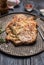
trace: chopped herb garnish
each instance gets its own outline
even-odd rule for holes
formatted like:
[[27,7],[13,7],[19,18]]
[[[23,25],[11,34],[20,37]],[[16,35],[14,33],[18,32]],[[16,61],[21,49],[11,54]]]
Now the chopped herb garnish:
[[2,38],[0,38],[0,43],[6,43],[6,40]]
[[6,31],[1,29],[0,30],[0,34],[1,34]]

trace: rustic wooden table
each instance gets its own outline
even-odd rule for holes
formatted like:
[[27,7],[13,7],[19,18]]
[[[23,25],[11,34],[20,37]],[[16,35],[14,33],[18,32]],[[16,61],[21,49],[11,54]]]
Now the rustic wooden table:
[[[0,65],[44,65],[44,52],[42,52],[42,53],[35,56],[30,57],[26,57],[22,58],[9,56],[4,54],[1,52],[0,53]],[[16,12],[26,12],[24,10],[23,3],[21,3],[18,7],[11,11],[10,9],[9,13]],[[36,13],[37,15],[37,12],[33,12]],[[39,0],[39,1],[40,1],[41,0]]]
[[44,65],[44,52],[36,56],[30,57],[20,58],[12,57],[5,55],[1,53],[0,54],[0,65]]

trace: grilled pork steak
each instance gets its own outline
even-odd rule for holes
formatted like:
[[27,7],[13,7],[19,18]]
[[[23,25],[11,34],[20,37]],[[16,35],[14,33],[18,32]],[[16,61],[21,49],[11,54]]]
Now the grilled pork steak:
[[15,45],[30,44],[32,43],[36,40],[37,36],[37,24],[33,17],[27,17],[26,15],[22,14],[18,14],[16,15],[15,15],[11,22],[9,22],[6,28],[6,34],[7,32],[6,40],[10,40],[10,41],[14,42]]

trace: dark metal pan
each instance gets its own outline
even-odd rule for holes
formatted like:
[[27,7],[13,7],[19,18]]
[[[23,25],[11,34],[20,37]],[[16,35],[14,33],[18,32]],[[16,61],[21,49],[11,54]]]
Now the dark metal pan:
[[[9,55],[21,57],[30,56],[35,55],[43,51],[44,51],[44,43],[43,45],[44,42],[41,37],[39,33],[38,31],[38,34],[36,42],[35,41],[33,45],[23,46],[16,47],[12,44],[14,43],[9,42],[9,43],[0,44],[0,51],[1,51]],[[34,16],[36,15],[32,14],[20,12],[21,13],[13,13],[5,15],[4,14],[1,18],[0,16],[0,22],[2,25],[3,30],[5,28],[6,28],[7,23],[14,17],[12,16],[15,16],[17,14],[25,14],[27,16]],[[6,35],[5,31],[4,34],[3,32],[0,36],[2,36],[4,39]],[[39,22],[39,19],[38,20]],[[36,19],[36,21],[37,21],[37,20]]]

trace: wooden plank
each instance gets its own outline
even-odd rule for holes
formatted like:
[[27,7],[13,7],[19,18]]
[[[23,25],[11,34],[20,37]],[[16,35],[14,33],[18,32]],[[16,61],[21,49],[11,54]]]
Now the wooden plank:
[[30,58],[19,58],[13,57],[9,57],[1,53],[0,54],[0,65],[30,65]]
[[27,59],[27,65],[31,65],[30,64],[31,59],[30,58],[32,57],[28,58]]
[[5,55],[1,54],[0,55],[0,65],[17,65],[17,59],[6,57]]
[[18,65],[30,65],[30,58],[23,58],[19,59],[18,60],[17,58],[18,62],[17,61]]
[[32,57],[31,58],[31,65],[44,65],[44,52],[36,56]]

